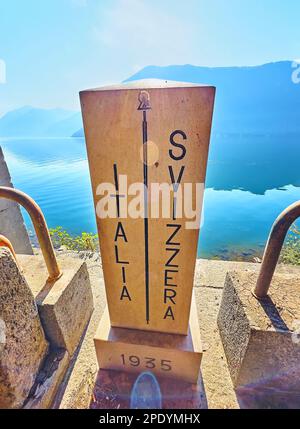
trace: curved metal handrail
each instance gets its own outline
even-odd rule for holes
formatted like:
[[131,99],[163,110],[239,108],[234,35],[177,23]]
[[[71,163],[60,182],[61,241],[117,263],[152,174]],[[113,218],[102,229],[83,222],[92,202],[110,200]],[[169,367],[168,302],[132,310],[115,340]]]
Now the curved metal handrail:
[[254,296],[259,299],[263,298],[267,296],[270,285],[280,254],[287,232],[292,224],[300,215],[300,200],[288,207],[278,216],[273,225],[266,245],[259,275],[256,285],[253,292]]
[[16,258],[16,254],[15,252],[12,244],[8,238],[1,234],[0,235],[0,247],[4,247],[8,248],[11,252],[15,260],[17,260]]
[[36,233],[39,244],[41,248],[42,252],[47,268],[49,275],[49,281],[57,280],[62,274],[62,273],[58,265],[50,237],[47,225],[43,214],[40,208],[33,199],[26,194],[18,190],[13,188],[0,186],[0,198],[3,198],[15,201],[24,207],[30,216]]

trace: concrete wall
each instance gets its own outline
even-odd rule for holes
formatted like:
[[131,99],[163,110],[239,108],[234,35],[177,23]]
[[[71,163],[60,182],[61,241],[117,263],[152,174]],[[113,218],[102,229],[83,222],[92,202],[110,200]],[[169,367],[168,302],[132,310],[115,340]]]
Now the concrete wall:
[[[1,198],[0,201],[0,233],[8,238],[13,245],[15,252],[21,254],[33,254],[33,253],[29,238],[24,222],[19,205],[17,203]],[[9,172],[1,147],[0,148],[0,186],[4,186],[13,187],[13,186]]]

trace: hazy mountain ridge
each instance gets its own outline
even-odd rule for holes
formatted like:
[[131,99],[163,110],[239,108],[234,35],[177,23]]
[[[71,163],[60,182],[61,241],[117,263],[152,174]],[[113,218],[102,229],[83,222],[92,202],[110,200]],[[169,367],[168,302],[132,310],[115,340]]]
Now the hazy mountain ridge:
[[292,79],[292,75],[295,70],[289,60],[252,67],[221,67],[213,68],[192,66],[192,65],[160,67],[156,66],[149,66],[130,77],[127,81],[151,78],[182,81],[215,85],[217,89],[214,116],[214,131],[218,133],[247,133],[300,132],[300,84],[295,84]]
[[75,131],[82,127],[82,121],[80,112],[69,111],[62,109],[41,109],[28,106],[26,106],[7,113],[0,118],[0,137],[63,137],[70,136]]
[[72,134],[72,137],[76,138],[80,138],[84,137],[84,132],[83,128],[80,129],[76,131],[76,132]]
[[[243,134],[262,133],[287,133],[300,132],[300,84],[293,83],[292,76],[295,71],[290,60],[251,67],[201,67],[189,65],[175,65],[163,67],[157,66],[147,66],[129,78],[124,82],[141,79],[154,78],[216,85],[217,90],[213,124],[213,133],[239,133]],[[79,137],[84,137],[80,112],[73,112],[60,109],[47,110],[30,107],[24,107],[15,111],[9,112],[0,119],[0,137],[36,137],[62,137],[66,136]]]

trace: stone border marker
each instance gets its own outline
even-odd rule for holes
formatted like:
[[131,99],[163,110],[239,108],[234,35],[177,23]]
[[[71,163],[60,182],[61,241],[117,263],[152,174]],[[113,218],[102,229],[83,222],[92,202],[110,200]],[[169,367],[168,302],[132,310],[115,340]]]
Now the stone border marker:
[[222,300],[218,317],[218,324],[232,380],[235,387],[270,383],[274,382],[278,388],[282,377],[282,387],[286,390],[290,389],[300,388],[300,342],[295,340],[295,323],[300,320],[300,278],[295,275],[279,274],[274,276],[268,297],[262,300],[257,300],[251,293],[257,281],[257,272],[229,272],[226,277]]

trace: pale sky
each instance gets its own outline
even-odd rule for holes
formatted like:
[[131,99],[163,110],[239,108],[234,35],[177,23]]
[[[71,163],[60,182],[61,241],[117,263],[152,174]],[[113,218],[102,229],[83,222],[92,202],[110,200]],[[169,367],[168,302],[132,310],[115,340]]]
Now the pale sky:
[[[207,66],[255,65],[278,60],[292,60],[300,58],[300,0],[100,0],[0,0],[0,114],[12,109],[26,105],[48,108],[57,107],[79,110],[78,90],[122,81],[147,65],[189,64]],[[6,83],[1,83],[1,70],[4,62],[6,66]]]

